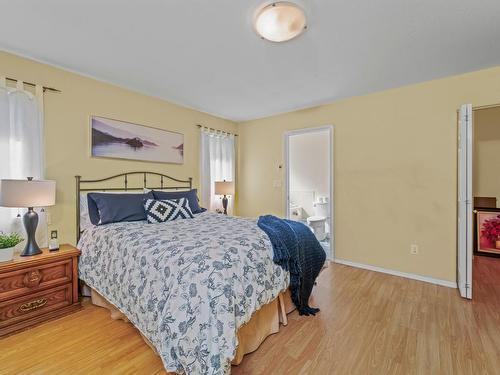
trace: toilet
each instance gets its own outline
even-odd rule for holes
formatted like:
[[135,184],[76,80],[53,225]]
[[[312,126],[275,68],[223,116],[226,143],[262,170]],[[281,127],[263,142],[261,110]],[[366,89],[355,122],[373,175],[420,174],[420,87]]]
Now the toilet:
[[307,218],[307,223],[314,233],[318,241],[324,241],[327,236],[327,228],[329,213],[330,205],[327,197],[320,197],[317,202],[313,203],[314,215]]

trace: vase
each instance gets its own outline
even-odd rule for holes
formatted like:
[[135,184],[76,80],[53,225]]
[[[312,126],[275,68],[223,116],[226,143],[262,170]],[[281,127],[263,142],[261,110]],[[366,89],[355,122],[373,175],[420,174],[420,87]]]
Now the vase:
[[14,251],[14,247],[12,247],[8,248],[0,249],[0,262],[7,262],[12,260],[13,258]]

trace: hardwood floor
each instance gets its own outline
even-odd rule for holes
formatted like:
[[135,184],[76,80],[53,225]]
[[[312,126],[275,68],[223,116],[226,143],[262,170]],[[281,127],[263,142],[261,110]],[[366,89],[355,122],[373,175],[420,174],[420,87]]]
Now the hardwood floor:
[[[267,339],[256,352],[246,356],[242,364],[231,371],[234,375],[254,374],[500,374],[500,259],[475,257],[474,301],[470,302],[460,299],[457,290],[336,264],[329,267],[322,273],[314,293],[314,305],[318,305],[322,311],[315,317],[301,317],[295,312],[289,316],[289,325]],[[0,374],[165,374],[160,359],[156,357],[133,327],[121,321],[111,321],[108,311],[86,303],[82,311],[13,336],[0,340]]]

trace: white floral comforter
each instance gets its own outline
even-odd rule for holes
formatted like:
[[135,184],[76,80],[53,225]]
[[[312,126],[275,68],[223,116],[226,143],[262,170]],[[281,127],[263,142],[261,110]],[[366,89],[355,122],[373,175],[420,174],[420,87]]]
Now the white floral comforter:
[[236,218],[208,212],[196,215],[194,219],[177,220],[160,224],[149,224],[145,222],[116,223],[93,227],[85,231],[78,245],[82,252],[79,262],[79,277],[123,312],[157,349],[167,370],[187,374],[224,374],[230,372],[230,364],[238,344],[236,333],[238,328],[249,320],[254,312],[277,297],[288,286],[289,274],[272,262],[273,254],[272,246],[266,234],[258,228],[255,219]]

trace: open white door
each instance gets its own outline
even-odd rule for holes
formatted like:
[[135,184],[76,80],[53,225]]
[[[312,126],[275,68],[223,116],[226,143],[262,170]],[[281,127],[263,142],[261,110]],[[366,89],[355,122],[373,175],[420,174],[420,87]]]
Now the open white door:
[[284,135],[285,187],[284,216],[289,219],[301,221],[307,223],[308,218],[314,216],[315,205],[320,203],[319,196],[323,197],[323,205],[329,205],[329,214],[325,215],[327,221],[323,224],[326,234],[320,241],[327,255],[328,260],[335,260],[335,223],[334,216],[335,210],[334,201],[334,162],[333,158],[334,136],[334,129],[333,125],[322,126],[288,131]]
[[473,231],[472,180],[472,151],[473,143],[472,104],[461,105],[459,117],[458,162],[458,197],[457,244],[458,248],[457,269],[457,281],[461,296],[465,298],[472,299],[472,259]]

